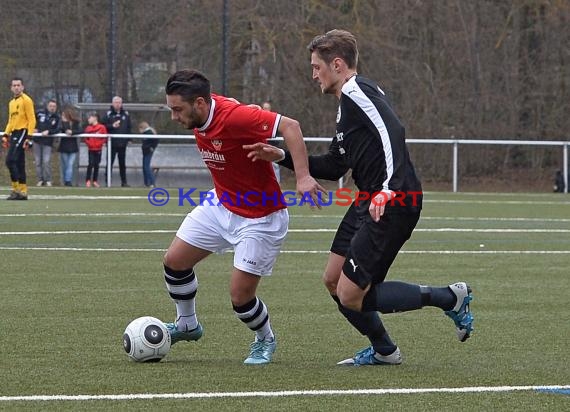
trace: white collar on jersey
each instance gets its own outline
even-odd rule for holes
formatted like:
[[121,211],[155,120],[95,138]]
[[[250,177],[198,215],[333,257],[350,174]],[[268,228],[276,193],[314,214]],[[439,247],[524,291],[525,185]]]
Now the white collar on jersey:
[[213,116],[216,103],[214,99],[212,98],[208,117],[207,120],[204,125],[197,129],[202,132],[204,131],[208,128],[212,121]]

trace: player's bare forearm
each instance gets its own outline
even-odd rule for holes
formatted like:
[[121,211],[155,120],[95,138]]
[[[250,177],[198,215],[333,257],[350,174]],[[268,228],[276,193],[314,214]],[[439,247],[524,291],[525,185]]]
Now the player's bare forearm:
[[317,193],[320,191],[325,193],[325,189],[317,183],[315,179],[310,175],[307,151],[299,123],[295,120],[283,116],[279,126],[279,131],[282,135],[292,158],[297,182],[297,192],[302,195],[309,193],[315,204],[320,208],[320,204],[317,201]]
[[310,175],[309,170],[308,157],[300,126],[298,121],[283,116],[279,126],[279,131],[283,138],[293,160],[295,173],[298,180],[306,176]]

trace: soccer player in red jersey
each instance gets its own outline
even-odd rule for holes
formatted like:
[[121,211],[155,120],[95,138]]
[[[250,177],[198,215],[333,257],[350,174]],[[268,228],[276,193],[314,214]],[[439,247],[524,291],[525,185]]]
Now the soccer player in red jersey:
[[164,273],[167,289],[176,306],[177,314],[175,322],[166,324],[174,343],[182,340],[195,341],[202,336],[202,327],[196,318],[195,301],[198,283],[194,268],[196,264],[211,254],[233,249],[234,261],[230,284],[230,295],[235,315],[256,334],[245,364],[265,364],[271,362],[276,346],[276,342],[267,307],[255,294],[262,276],[270,275],[288,228],[288,213],[271,164],[267,162],[251,162],[243,146],[258,142],[264,142],[278,134],[282,135],[294,162],[298,193],[311,197],[317,206],[317,193],[324,190],[309,173],[306,149],[299,124],[296,120],[252,106],[241,104],[234,99],[212,94],[210,82],[203,73],[193,70],[181,70],[171,76],[166,85],[166,99],[173,120],[194,131],[199,151],[212,176],[214,187],[207,202],[200,204],[186,216],[164,258]]

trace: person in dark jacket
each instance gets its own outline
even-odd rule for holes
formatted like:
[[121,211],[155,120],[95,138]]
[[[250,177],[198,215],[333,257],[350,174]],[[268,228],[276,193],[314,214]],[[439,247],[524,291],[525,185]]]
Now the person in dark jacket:
[[[143,163],[142,161],[143,175],[144,183],[145,187],[154,187],[155,183],[155,177],[151,167],[151,160],[155,150],[159,142],[159,138],[149,138],[142,139],[142,146]],[[150,126],[147,121],[143,121],[139,123],[139,132],[143,134],[153,135],[157,134],[156,133],[155,129]]]
[[50,99],[44,110],[36,112],[36,133],[41,133],[41,136],[33,136],[34,143],[32,147],[35,161],[36,174],[38,179],[37,186],[52,186],[51,160],[52,148],[54,143],[54,139],[53,135],[58,133],[60,129],[60,117],[57,111],[57,103],[55,99]]
[[[122,97],[116,96],[112,100],[112,105],[106,114],[102,122],[105,126],[109,134],[131,134],[131,120],[129,112],[124,110]],[[122,187],[128,187],[126,175],[126,151],[128,143],[131,139],[122,137],[111,139],[111,170],[112,170],[114,162],[116,156],[118,156],[120,176]]]
[[554,185],[552,190],[556,193],[563,193],[565,190],[565,184],[563,175],[561,171],[557,171],[555,177]]
[[65,186],[72,186],[72,182],[74,181],[74,167],[79,149],[77,135],[82,132],[79,116],[72,107],[66,107],[63,111],[61,117],[61,122],[60,133],[64,133],[66,137],[61,137],[58,149],[60,156],[61,174]]

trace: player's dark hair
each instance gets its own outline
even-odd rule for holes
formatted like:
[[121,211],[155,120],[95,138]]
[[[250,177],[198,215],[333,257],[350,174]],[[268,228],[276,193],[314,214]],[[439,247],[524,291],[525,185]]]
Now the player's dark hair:
[[354,35],[347,31],[338,29],[334,29],[325,34],[314,37],[307,47],[311,53],[316,52],[318,56],[328,64],[332,62],[332,60],[338,57],[344,60],[350,69],[356,69],[358,62],[358,49],[356,39]]
[[10,84],[14,81],[19,81],[23,84],[24,84],[23,79],[20,77],[13,77],[11,80]]
[[211,84],[207,77],[199,71],[190,69],[186,69],[175,72],[167,81],[165,90],[167,95],[177,95],[181,96],[182,100],[191,103],[198,97],[202,97],[209,104],[211,101]]

